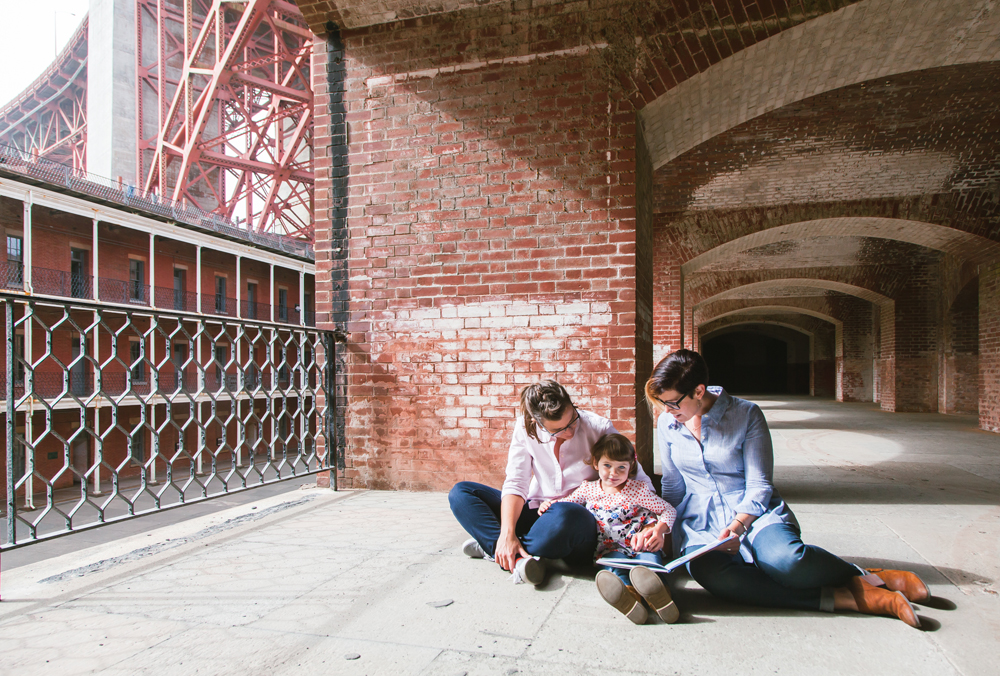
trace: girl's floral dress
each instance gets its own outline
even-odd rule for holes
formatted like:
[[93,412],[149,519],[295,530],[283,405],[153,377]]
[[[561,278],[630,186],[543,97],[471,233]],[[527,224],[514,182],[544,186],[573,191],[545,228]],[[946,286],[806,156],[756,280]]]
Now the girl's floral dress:
[[596,517],[600,537],[594,558],[599,558],[608,552],[621,552],[631,557],[636,555],[629,544],[631,537],[647,526],[664,521],[671,528],[677,514],[675,508],[656,494],[643,482],[630,478],[618,493],[603,492],[599,480],[585,482],[569,495],[554,502],[571,502],[583,505]]

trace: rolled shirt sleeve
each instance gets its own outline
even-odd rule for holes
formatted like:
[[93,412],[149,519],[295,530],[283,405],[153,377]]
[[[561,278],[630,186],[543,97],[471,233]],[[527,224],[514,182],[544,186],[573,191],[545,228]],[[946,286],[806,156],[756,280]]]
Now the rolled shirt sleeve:
[[532,458],[529,448],[529,442],[527,433],[522,422],[519,422],[515,429],[510,445],[506,470],[506,477],[501,490],[502,497],[512,494],[528,500],[528,492],[532,476]]
[[674,464],[670,450],[670,443],[668,439],[667,430],[671,422],[668,414],[664,413],[660,417],[657,428],[658,441],[661,463],[661,497],[672,505],[680,505],[686,493],[686,485],[683,477]]

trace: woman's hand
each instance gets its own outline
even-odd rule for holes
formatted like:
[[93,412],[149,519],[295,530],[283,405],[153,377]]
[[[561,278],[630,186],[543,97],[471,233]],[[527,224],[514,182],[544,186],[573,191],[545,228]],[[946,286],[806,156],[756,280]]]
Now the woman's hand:
[[732,554],[736,554],[739,550],[740,544],[739,538],[741,538],[749,531],[749,526],[756,518],[746,514],[738,514],[720,534],[718,539],[723,540],[734,535],[737,539],[718,550]]
[[732,536],[736,536],[736,539],[717,550],[725,553],[734,554],[738,553],[740,548],[739,533],[730,526],[722,530],[717,540],[724,540]]
[[504,570],[513,571],[517,559],[530,556],[516,536],[512,533],[506,534],[502,533],[495,546],[494,559]]
[[659,551],[663,548],[665,540],[664,537],[666,532],[669,532],[666,524],[658,523],[659,524],[647,527],[638,533],[632,536],[630,543],[631,548],[635,551],[645,551],[654,552]]
[[550,500],[546,500],[539,505],[538,510],[538,514],[542,514],[547,511],[554,501]]

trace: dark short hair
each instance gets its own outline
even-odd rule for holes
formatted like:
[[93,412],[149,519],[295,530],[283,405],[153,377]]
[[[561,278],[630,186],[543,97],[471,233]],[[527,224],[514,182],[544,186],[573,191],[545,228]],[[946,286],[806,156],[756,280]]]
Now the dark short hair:
[[606,457],[615,462],[630,462],[629,478],[636,478],[638,469],[638,464],[634,447],[627,437],[620,434],[605,434],[598,439],[591,448],[591,465],[596,469],[601,458]]
[[679,349],[663,358],[655,367],[645,386],[645,397],[655,415],[664,409],[657,396],[662,392],[672,390],[682,394],[690,395],[699,385],[708,385],[709,379],[709,372],[707,364],[702,356],[696,351],[685,349]]

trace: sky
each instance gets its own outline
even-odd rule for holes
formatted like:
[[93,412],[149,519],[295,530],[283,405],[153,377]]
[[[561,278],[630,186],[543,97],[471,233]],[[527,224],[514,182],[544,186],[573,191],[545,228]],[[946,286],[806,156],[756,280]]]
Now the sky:
[[90,0],[0,0],[0,24],[3,28],[3,36],[0,40],[0,107],[4,106],[35,80],[52,62],[55,54],[63,48],[87,13]]

